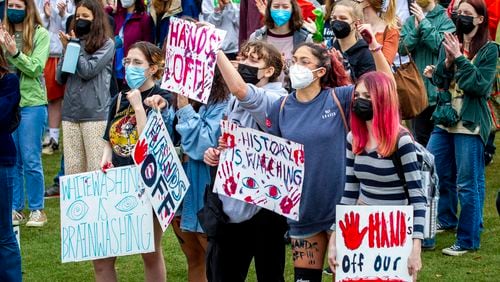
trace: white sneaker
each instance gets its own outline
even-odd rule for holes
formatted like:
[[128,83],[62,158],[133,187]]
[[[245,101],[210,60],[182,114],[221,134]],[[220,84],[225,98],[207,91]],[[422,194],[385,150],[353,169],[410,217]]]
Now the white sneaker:
[[47,221],[47,217],[43,210],[35,210],[30,212],[29,219],[27,223],[26,222],[26,226],[31,227],[42,227]]
[[12,210],[12,224],[15,226],[19,225],[26,219],[22,211],[19,212],[15,210]]

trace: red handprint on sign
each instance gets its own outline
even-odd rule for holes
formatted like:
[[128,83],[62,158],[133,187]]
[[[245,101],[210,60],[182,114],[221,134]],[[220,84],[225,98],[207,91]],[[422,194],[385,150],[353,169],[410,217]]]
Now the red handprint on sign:
[[148,145],[146,141],[146,139],[142,139],[138,141],[135,147],[134,154],[134,160],[136,164],[139,164],[143,162],[147,154],[148,149]]
[[225,193],[227,196],[231,196],[235,194],[236,193],[237,185],[240,176],[238,172],[235,178],[234,173],[234,171],[232,162],[225,161],[227,162],[222,163],[220,168],[218,172],[219,176],[221,179],[225,179],[225,183],[223,184],[223,188]]
[[292,208],[300,201],[300,194],[297,190],[290,195],[285,196],[281,201],[280,203],[280,207],[283,213],[284,214],[288,214],[290,213]]
[[346,247],[351,250],[355,250],[359,248],[368,230],[368,227],[364,227],[360,232],[359,227],[360,215],[351,211],[349,215],[345,213],[345,217],[344,221],[340,220],[339,224]]

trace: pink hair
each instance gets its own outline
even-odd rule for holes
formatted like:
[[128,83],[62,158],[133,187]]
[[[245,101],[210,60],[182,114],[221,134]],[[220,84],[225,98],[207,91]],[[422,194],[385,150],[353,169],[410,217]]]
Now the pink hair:
[[[370,95],[373,108],[373,115],[372,124],[374,136],[378,145],[377,152],[384,157],[390,156],[396,150],[400,127],[400,122],[399,105],[395,82],[382,72],[370,72],[361,76],[357,82],[355,87],[363,82]],[[368,132],[366,122],[360,119],[352,112],[350,116],[351,124],[351,128],[353,136],[353,153],[358,154],[363,151],[368,141]]]

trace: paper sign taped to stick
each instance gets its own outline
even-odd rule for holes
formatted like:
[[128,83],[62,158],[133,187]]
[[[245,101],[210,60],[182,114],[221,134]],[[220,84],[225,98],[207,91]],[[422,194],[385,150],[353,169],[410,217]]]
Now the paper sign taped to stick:
[[134,149],[133,158],[138,168],[146,189],[146,193],[150,200],[163,231],[168,227],[181,203],[190,185],[174,146],[169,135],[165,124],[160,113],[156,111],[151,111],[144,129],[141,134]]
[[144,193],[144,188],[138,172],[135,166],[125,166],[116,168],[108,169],[106,174],[100,171],[95,171],[71,175],[62,176],[60,180],[61,193],[60,198],[61,234],[61,258],[63,263],[68,262],[90,260],[141,253],[155,252],[152,208],[149,200]]
[[297,221],[299,217],[299,208],[303,182],[304,170],[304,152],[303,145],[249,128],[240,127],[227,121],[221,121],[222,136],[229,147],[221,153],[214,189],[218,193],[260,206]]
[[413,242],[413,206],[352,206],[336,205],[336,241],[337,255],[336,259],[339,264],[336,271],[336,281],[348,282],[375,281],[404,282],[413,280],[408,272],[408,258],[412,250]]
[[220,48],[226,32],[207,25],[199,26],[192,22],[173,17],[170,20],[169,31],[166,48],[165,63],[166,66],[161,87],[169,91],[183,95],[189,98],[200,102],[206,104],[210,95],[216,62],[216,54]]

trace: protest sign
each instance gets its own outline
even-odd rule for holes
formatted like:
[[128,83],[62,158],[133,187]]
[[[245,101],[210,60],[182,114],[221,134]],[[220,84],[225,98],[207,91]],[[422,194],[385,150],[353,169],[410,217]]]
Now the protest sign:
[[62,262],[91,260],[140,253],[155,252],[152,209],[149,199],[144,194],[144,189],[138,172],[135,166],[125,166],[116,168],[108,169],[106,173],[95,171],[71,175],[62,176],[60,179],[61,251]]
[[165,231],[172,220],[183,199],[190,184],[169,135],[165,124],[160,113],[156,111],[152,111],[149,115],[146,125],[139,138],[134,150],[133,157],[135,163],[136,163],[145,186],[146,191],[163,231]]
[[215,68],[217,51],[218,51],[225,36],[226,32],[207,25],[198,25],[192,22],[173,17],[170,20],[169,30],[166,48],[165,63],[166,66],[161,87],[169,91],[180,94],[189,98],[200,102],[206,104],[210,95]]
[[336,242],[337,254],[336,259],[339,264],[336,271],[336,281],[348,282],[375,281],[385,281],[394,282],[413,281],[408,272],[407,262],[413,246],[413,206],[352,206],[336,205]]
[[221,153],[214,188],[215,192],[260,206],[292,219],[298,220],[300,199],[302,190],[304,170],[304,152],[303,145],[249,128],[240,127],[227,121],[221,121],[222,136],[229,147]]

